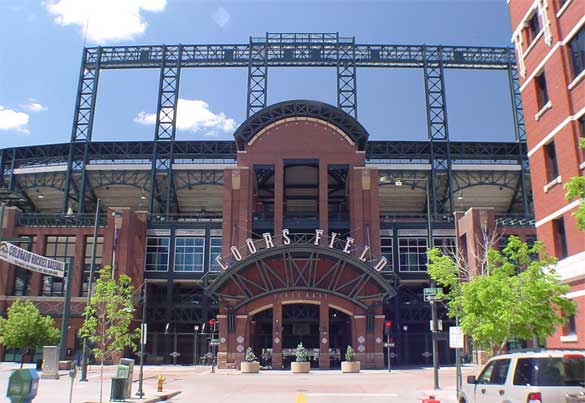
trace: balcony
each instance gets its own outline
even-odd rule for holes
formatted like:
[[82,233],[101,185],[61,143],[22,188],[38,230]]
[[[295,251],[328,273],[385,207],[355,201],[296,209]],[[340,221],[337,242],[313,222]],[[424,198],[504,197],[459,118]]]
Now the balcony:
[[[95,214],[91,213],[87,214],[74,214],[52,213],[18,213],[17,224],[19,226],[32,227],[93,227],[95,223]],[[101,213],[98,217],[98,226],[102,227],[106,225],[106,215]]]

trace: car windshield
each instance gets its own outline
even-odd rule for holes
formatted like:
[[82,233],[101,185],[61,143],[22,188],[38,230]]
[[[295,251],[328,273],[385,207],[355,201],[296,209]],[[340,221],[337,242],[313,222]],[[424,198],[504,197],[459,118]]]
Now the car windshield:
[[522,358],[518,360],[514,377],[514,384],[519,385],[546,386],[585,386],[585,356],[579,355],[570,355],[572,356],[558,357],[528,358]]

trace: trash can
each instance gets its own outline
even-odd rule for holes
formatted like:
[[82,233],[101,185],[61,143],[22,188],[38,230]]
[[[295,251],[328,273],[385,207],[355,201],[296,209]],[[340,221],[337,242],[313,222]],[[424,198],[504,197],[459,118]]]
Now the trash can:
[[128,386],[129,371],[129,367],[125,365],[118,365],[115,376],[112,379],[110,401],[125,401],[125,399],[130,397],[127,392]]
[[111,388],[110,401],[125,401],[126,397],[125,396],[126,384],[127,380],[123,378],[112,378]]

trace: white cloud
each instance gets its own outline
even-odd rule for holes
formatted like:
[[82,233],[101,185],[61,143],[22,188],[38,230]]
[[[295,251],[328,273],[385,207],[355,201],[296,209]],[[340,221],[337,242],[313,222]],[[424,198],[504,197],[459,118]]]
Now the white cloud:
[[144,33],[148,26],[141,13],[142,11],[151,12],[160,12],[165,9],[167,0],[46,0],[45,4],[50,14],[54,15],[54,21],[61,26],[76,25],[80,27],[82,35],[87,31],[88,40],[99,43],[110,41],[120,41],[131,40]]
[[[228,118],[223,112],[217,113],[212,112],[209,108],[209,104],[205,101],[196,99],[192,100],[179,98],[177,106],[177,130],[191,131],[208,136],[214,136],[223,133],[228,133],[234,131],[236,127],[236,123],[232,118]],[[154,125],[156,121],[156,113],[140,112],[134,119],[135,122],[146,125]]]
[[229,21],[231,17],[229,13],[225,8],[221,7],[219,7],[212,16],[212,18],[216,23],[219,27],[223,28]]
[[27,110],[31,112],[41,112],[46,111],[49,109],[48,108],[32,98],[28,98],[28,103],[19,105],[20,108]]
[[27,134],[31,132],[26,127],[29,121],[29,115],[26,113],[4,108],[5,107],[0,106],[0,130],[15,130],[15,131]]

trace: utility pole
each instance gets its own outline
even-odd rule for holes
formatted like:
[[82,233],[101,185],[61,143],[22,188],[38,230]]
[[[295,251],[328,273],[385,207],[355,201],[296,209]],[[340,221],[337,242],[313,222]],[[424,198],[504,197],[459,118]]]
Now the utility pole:
[[[439,382],[439,367],[438,344],[437,336],[438,326],[437,310],[435,298],[433,296],[430,301],[431,307],[432,329],[432,341],[433,369],[434,389],[440,389]],[[430,202],[430,178],[427,177],[426,182],[426,193],[427,215],[427,237],[428,249],[433,247],[432,240],[433,242],[432,233],[432,214]],[[430,288],[435,288],[435,282],[431,280]]]
[[[87,306],[89,306],[91,302],[91,298],[93,289],[93,282],[95,267],[96,256],[97,242],[97,233],[101,200],[97,199],[93,232],[92,249],[91,256],[90,269],[88,281],[87,302]],[[82,365],[81,372],[80,381],[87,381],[87,370],[89,354],[88,340],[85,336],[83,339],[82,360]]]
[[68,336],[68,332],[70,313],[71,294],[71,290],[73,266],[73,258],[69,257],[65,265],[66,269],[65,274],[65,295],[61,331],[61,336],[59,344],[59,350],[60,360],[66,360],[66,345]]
[[147,326],[146,322],[147,302],[147,282],[145,281],[143,285],[142,313],[141,327],[140,348],[140,358],[139,381],[138,390],[136,394],[141,400],[144,396],[143,389],[143,375],[144,353],[144,348],[146,344],[147,340]]

